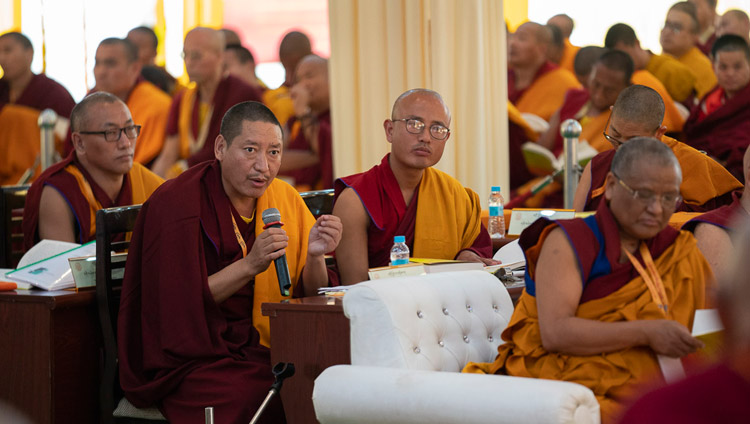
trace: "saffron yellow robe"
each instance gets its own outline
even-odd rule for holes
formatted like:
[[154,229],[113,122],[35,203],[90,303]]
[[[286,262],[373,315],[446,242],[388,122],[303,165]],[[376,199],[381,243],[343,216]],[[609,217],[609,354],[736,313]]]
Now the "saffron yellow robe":
[[652,54],[646,66],[646,70],[656,77],[665,87],[673,99],[678,102],[683,102],[689,98],[693,93],[696,82],[696,78],[692,71],[686,66],[673,57],[665,54],[658,55]]
[[692,71],[696,78],[694,87],[698,98],[702,98],[715,87],[718,81],[714,73],[711,61],[696,47],[693,48],[677,60],[686,66]]
[[161,151],[166,134],[166,127],[172,98],[150,82],[144,80],[137,83],[131,92],[127,100],[127,105],[130,110],[134,123],[142,126],[141,131],[136,144],[134,161],[145,165],[152,162]]

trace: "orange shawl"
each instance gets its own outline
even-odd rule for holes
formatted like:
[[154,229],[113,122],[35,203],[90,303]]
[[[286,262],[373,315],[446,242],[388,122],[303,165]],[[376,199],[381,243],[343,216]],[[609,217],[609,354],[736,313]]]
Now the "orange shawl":
[[127,100],[127,105],[131,112],[134,123],[142,126],[136,145],[134,161],[143,164],[149,164],[161,151],[164,141],[171,100],[169,96],[154,85],[146,81],[140,81],[132,90]]

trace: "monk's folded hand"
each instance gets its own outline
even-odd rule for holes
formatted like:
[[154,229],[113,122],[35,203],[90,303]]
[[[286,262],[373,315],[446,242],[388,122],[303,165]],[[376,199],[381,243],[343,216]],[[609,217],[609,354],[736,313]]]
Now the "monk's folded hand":
[[471,250],[463,250],[456,256],[456,260],[460,261],[473,262],[482,262],[485,266],[492,265],[496,265],[501,263],[501,261],[498,261],[491,258],[485,258],[481,257],[475,252]]
[[658,354],[674,357],[681,357],[691,353],[698,349],[703,347],[703,343],[699,340],[693,337],[685,326],[673,320],[663,319],[665,320],[644,320],[642,321],[648,341],[648,345]]
[[308,246],[308,256],[322,256],[329,252],[334,251],[340,242],[343,226],[339,217],[331,215],[324,215],[319,217],[310,232]]
[[249,274],[253,276],[257,275],[266,270],[270,265],[271,261],[284,255],[289,239],[285,231],[281,228],[269,228],[258,235],[249,253],[244,259],[249,267]]

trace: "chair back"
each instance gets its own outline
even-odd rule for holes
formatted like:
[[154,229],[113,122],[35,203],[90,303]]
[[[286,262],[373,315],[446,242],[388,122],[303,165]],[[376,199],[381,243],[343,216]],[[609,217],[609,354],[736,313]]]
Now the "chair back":
[[317,219],[319,216],[332,213],[334,201],[334,189],[327,189],[325,190],[302,192],[300,194],[312,214]]
[[0,268],[15,268],[25,252],[23,245],[23,234],[22,223],[25,200],[29,185],[21,185],[19,186],[6,186],[0,187],[0,213],[2,216],[2,223],[0,223]]
[[351,365],[360,365],[440,371],[460,371],[467,362],[492,362],[502,341],[500,336],[510,320],[513,310],[512,301],[503,283],[490,273],[483,271],[463,271],[384,279],[357,284],[348,290],[343,301],[344,313],[350,319]]
[[118,376],[117,322],[123,277],[113,278],[113,270],[125,268],[125,261],[112,262],[111,253],[125,251],[129,246],[129,239],[124,236],[133,230],[141,205],[125,206],[98,210],[96,217],[96,295],[104,347],[103,366],[100,389],[100,401],[101,423],[113,422],[112,413],[122,393],[119,383]]

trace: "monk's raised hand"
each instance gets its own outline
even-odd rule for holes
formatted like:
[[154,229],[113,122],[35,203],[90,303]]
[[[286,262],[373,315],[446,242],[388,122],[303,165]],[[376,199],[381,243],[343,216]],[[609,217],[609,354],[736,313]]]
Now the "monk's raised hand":
[[285,249],[288,244],[288,237],[282,228],[269,228],[258,235],[249,253],[245,258],[250,268],[251,275],[254,276],[265,271],[273,260],[280,257],[285,254]]
[[664,319],[665,320],[643,320],[648,340],[648,344],[656,353],[672,357],[681,357],[691,353],[704,346],[702,342],[692,336],[686,327],[676,321]]
[[308,246],[308,255],[313,256],[322,256],[329,252],[334,251],[340,242],[343,226],[339,217],[331,215],[324,215],[319,217],[310,232]]

